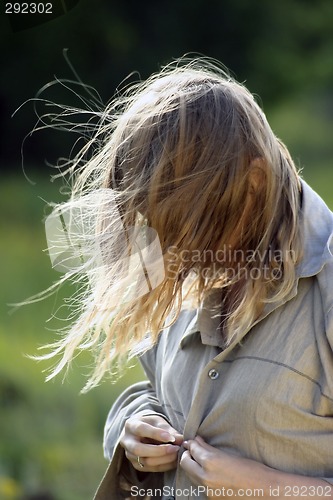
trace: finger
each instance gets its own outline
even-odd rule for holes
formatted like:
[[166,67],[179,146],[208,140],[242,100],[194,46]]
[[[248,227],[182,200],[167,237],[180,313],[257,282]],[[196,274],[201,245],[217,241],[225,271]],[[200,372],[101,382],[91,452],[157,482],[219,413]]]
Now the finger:
[[142,438],[148,438],[154,440],[158,442],[163,442],[167,443],[176,441],[176,437],[169,432],[161,428],[156,427],[141,420],[137,419],[129,419],[125,424],[125,431],[135,435]]
[[[146,422],[154,427],[163,431],[166,431],[171,437],[170,442],[174,442],[175,444],[180,445],[181,445],[184,439],[182,434],[180,433],[173,427],[168,423],[166,419],[158,415],[159,416],[147,416],[141,417],[144,422]],[[172,436],[176,439],[173,441]]]
[[153,467],[149,467],[144,465],[144,468],[140,467],[138,463],[132,465],[135,469],[141,472],[154,472],[152,473],[159,472],[165,472],[173,470],[177,467],[177,461],[174,462],[170,464],[163,464]]
[[134,438],[124,438],[119,442],[123,447],[127,451],[131,453],[136,456],[149,457],[158,457],[175,453],[179,451],[180,447],[170,444],[158,444],[160,445],[152,444],[146,444],[141,442]]
[[199,436],[197,436],[193,439],[189,440],[185,440],[183,441],[183,445],[185,449],[189,449],[190,443],[195,441],[204,448],[208,450],[209,451],[214,450],[214,448],[212,446],[205,442],[203,438]]
[[196,435],[195,440],[197,443],[208,451],[213,451],[216,449],[210,445],[206,442],[204,440],[201,436],[197,436]]
[[173,435],[175,438],[175,440],[173,444],[176,445],[180,445],[178,446],[182,445],[184,439],[183,435],[179,433],[176,431]]
[[[140,441],[143,443],[149,444],[160,445],[164,443],[159,440],[157,440],[149,438],[140,438]],[[183,437],[175,436],[175,441],[173,442],[167,442],[170,444],[176,445],[180,446],[183,442]]]
[[202,482],[201,476],[203,471],[202,467],[193,459],[189,451],[187,449],[182,455],[180,462],[180,467],[185,471],[188,476],[193,482],[197,484],[201,484]]
[[196,439],[194,440],[189,440],[187,444],[187,448],[189,452],[191,457],[201,466],[202,466],[207,457],[208,453],[210,453],[210,450],[206,448],[205,444],[206,444],[204,441],[202,445],[202,441]]
[[[166,455],[159,457],[148,457],[140,456],[140,461],[144,466],[148,470],[147,468],[156,467],[162,465],[177,464],[177,453],[175,452],[174,454]],[[125,452],[126,457],[134,466],[138,466],[141,468],[138,462],[138,456],[135,455],[129,452]]]
[[175,428],[171,426],[171,424],[167,421],[166,417],[163,417],[159,415],[150,415],[146,416],[138,417],[139,418],[155,427],[164,429],[174,435],[175,434],[181,434]]
[[170,438],[170,442],[172,442],[178,444],[182,444],[182,443],[184,439],[183,435],[176,430],[176,429],[169,425],[166,421],[162,422],[156,422],[158,423],[152,426],[156,427],[169,434]]

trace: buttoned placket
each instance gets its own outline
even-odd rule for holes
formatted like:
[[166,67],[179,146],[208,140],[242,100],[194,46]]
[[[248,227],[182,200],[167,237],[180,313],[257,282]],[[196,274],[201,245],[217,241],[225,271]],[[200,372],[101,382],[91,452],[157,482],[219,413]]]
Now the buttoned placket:
[[[231,344],[218,354],[205,366],[201,372],[195,398],[194,399],[184,427],[184,439],[187,440],[195,437],[201,424],[202,416],[202,409],[207,408],[210,400],[211,392],[215,390],[215,384],[219,384],[223,383],[223,377],[221,376],[222,368],[222,364],[239,343],[231,343]],[[244,332],[239,341],[244,338],[247,333],[257,324],[279,307],[280,307],[295,296],[297,292],[298,280],[296,280],[294,286],[289,295],[285,300],[277,304],[267,304],[262,315],[255,321],[251,327]],[[182,492],[189,488],[188,481],[178,466],[175,481],[175,490]],[[188,500],[189,497],[184,495],[177,496],[177,500]],[[180,449],[179,458],[184,450]],[[193,331],[193,326],[191,330]]]
[[[215,386],[212,384],[221,383],[220,376],[219,363],[214,359],[207,364],[203,369],[200,375],[200,380],[195,398],[192,404],[191,409],[186,422],[184,430],[184,438],[185,440],[194,438],[201,423],[202,413],[202,408],[207,407],[210,398],[211,392],[215,390]],[[177,470],[175,484],[175,489],[179,492],[184,492],[190,487],[188,480],[178,466]],[[177,500],[188,500],[189,497],[183,494],[177,496]],[[179,459],[180,459],[183,451],[186,451],[182,448],[179,454]]]

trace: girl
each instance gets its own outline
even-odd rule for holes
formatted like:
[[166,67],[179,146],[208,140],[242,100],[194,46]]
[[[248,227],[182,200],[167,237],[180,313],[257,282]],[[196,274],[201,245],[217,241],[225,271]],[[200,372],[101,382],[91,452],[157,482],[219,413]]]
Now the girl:
[[[89,285],[81,315],[65,338],[57,344],[55,351],[64,353],[56,372],[71,360],[76,349],[97,348],[96,369],[88,386],[96,385],[113,362],[132,351],[139,355],[148,379],[126,390],[112,407],[105,428],[104,450],[110,464],[95,499],[145,498],[212,499],[227,496],[277,497],[306,496],[316,499],[333,496],[333,213],[300,177],[285,146],[274,136],[265,116],[247,89],[228,76],[217,64],[200,59],[170,65],[144,83],[132,87],[106,109],[105,118],[94,141],[100,146],[94,157],[85,163],[66,211],[78,205],[95,213],[94,238],[100,259],[85,259],[82,265],[67,273],[88,272]],[[78,157],[74,167],[82,160],[84,152]]]

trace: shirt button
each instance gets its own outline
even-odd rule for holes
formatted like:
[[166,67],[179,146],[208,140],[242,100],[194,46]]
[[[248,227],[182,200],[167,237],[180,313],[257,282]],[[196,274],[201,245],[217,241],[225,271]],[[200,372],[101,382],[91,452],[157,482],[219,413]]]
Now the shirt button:
[[208,373],[208,376],[211,378],[209,379],[216,380],[219,376],[219,372],[215,369],[210,369]]

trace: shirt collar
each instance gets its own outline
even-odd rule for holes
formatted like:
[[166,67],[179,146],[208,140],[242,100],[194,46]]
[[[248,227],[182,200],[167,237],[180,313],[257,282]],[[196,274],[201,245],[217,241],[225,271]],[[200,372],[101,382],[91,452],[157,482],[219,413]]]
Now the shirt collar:
[[314,190],[304,181],[302,181],[302,207],[300,220],[302,237],[304,242],[304,251],[302,260],[296,269],[296,274],[298,278],[315,276],[332,257],[332,252],[333,234],[333,214],[324,202]]
[[[333,214],[321,198],[306,182],[302,180],[302,204],[300,220],[302,237],[304,242],[304,248],[302,260],[296,269],[296,275],[297,279],[316,275],[332,257],[333,245]],[[202,343],[206,345],[216,346],[222,348],[223,342],[219,331],[220,319],[219,315],[213,316],[211,312],[212,306],[217,305],[220,300],[221,294],[220,290],[213,290],[204,300],[201,307],[192,312],[193,316],[180,341],[180,347],[183,348],[191,336],[200,334]],[[278,304],[269,304],[264,316],[283,303]],[[297,282],[295,286],[288,300],[296,294],[297,288]]]
[[[222,348],[224,344],[219,328],[221,322],[220,313],[221,291],[220,289],[213,289],[204,299],[200,307],[192,312],[193,316],[180,341],[180,348],[184,347],[189,340],[194,335],[201,335],[201,340],[203,344]],[[215,307],[216,311],[216,314],[212,313]]]

